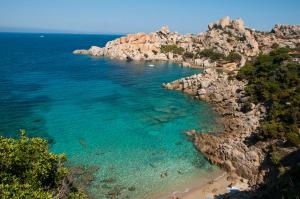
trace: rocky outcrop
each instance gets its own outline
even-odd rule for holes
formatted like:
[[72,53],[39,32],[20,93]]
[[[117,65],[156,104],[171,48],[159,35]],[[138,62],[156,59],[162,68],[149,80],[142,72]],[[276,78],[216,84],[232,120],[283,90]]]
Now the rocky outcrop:
[[[104,56],[124,60],[156,60],[173,61],[181,63],[185,66],[190,67],[207,67],[224,66],[224,60],[213,60],[208,56],[202,56],[198,53],[206,49],[210,49],[225,56],[229,55],[230,52],[235,52],[242,55],[243,60],[236,60],[237,67],[243,66],[246,60],[256,56],[260,53],[267,53],[275,47],[289,47],[293,48],[300,44],[300,26],[280,25],[276,25],[271,32],[262,32],[247,28],[242,19],[231,20],[228,16],[213,23],[208,25],[208,31],[200,33],[196,35],[191,34],[181,35],[176,32],[170,32],[166,26],[155,32],[149,33],[140,33],[127,35],[109,42],[103,48],[93,46],[88,50],[75,50],[74,54],[86,54],[94,56]],[[179,48],[183,49],[184,53],[178,53],[162,51],[161,48],[164,45],[174,45]],[[187,53],[194,56],[185,56]]]
[[174,44],[180,35],[177,33],[171,33],[167,27],[162,27],[159,31],[147,34],[145,33],[130,34],[109,42],[102,48],[97,47],[93,46],[89,50],[83,51],[85,50],[77,50],[73,52],[76,54],[89,54],[93,56],[107,56],[113,58],[124,60],[168,60],[168,55],[161,53],[160,47],[164,44]]
[[215,135],[191,131],[186,133],[193,138],[195,145],[200,151],[204,153],[211,162],[220,166],[227,170],[228,172],[236,174],[249,180],[250,185],[252,185],[263,182],[263,179],[265,171],[260,169],[261,164],[265,157],[264,150],[264,145],[259,143],[251,145],[247,144],[247,140],[256,133],[256,130],[259,125],[259,121],[264,117],[265,110],[263,106],[251,104],[249,112],[243,113],[243,107],[248,99],[244,92],[245,83],[237,80],[226,73],[212,69],[206,69],[203,73],[180,79],[170,83],[163,84],[164,88],[178,90],[191,94],[196,98],[214,104],[215,108],[222,116],[220,120],[224,127],[221,133]]
[[270,31],[273,33],[275,33],[275,35],[281,37],[298,38],[300,37],[300,26],[294,25],[282,25],[276,24],[278,25],[275,25],[273,29]]
[[83,50],[85,49],[80,50],[76,50],[72,53],[77,54],[87,55],[98,56],[104,56],[104,52],[103,48],[97,47],[98,46],[93,46],[88,50]]

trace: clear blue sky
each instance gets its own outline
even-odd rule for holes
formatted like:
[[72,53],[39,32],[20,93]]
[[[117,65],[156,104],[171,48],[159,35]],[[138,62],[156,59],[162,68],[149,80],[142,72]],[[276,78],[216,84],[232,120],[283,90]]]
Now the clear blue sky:
[[273,25],[277,23],[286,24],[300,24],[300,0],[195,0],[92,0],[0,0],[0,31],[64,32],[85,33],[117,33],[142,32],[150,32],[156,30],[163,25],[168,25],[171,30],[186,33],[190,32],[196,33],[207,29],[207,24],[227,15],[233,18],[242,17],[245,21],[247,26],[262,30],[270,30]]

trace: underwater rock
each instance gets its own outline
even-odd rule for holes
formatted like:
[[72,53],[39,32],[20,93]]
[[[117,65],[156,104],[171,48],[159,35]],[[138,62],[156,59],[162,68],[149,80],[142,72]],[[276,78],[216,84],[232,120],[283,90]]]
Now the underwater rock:
[[70,170],[71,174],[76,175],[83,175],[84,173],[84,167],[80,166],[74,166],[76,167],[72,167]]
[[132,192],[136,190],[137,189],[133,186],[129,187],[128,186],[128,190]]
[[82,138],[80,138],[79,141],[80,145],[85,146],[86,146],[86,141]]
[[116,182],[116,179],[114,178],[109,178],[99,181],[102,183],[111,184]]
[[103,189],[111,189],[112,187],[107,184],[102,184],[101,187]]
[[42,122],[42,120],[40,119],[36,119],[34,120],[33,121],[33,122],[38,123]]
[[96,172],[100,169],[100,167],[96,165],[91,165],[93,166],[88,166],[90,167],[86,168],[86,173],[92,174]]
[[82,183],[86,185],[90,185],[95,179],[96,178],[92,175],[88,174],[83,174],[81,177],[81,179]]
[[161,172],[160,177],[163,178],[168,177],[168,171],[163,171],[165,172]]
[[116,186],[111,190],[108,192],[108,195],[111,196],[117,196],[121,194],[121,191],[125,189],[125,187],[123,186],[118,185]]
[[154,164],[153,163],[149,163],[149,164],[152,168],[156,168]]
[[177,173],[181,175],[184,173],[179,169],[178,171],[177,169]]

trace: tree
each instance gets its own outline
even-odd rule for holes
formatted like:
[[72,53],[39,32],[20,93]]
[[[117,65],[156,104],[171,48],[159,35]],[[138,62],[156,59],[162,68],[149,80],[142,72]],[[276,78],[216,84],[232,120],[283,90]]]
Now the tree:
[[56,154],[48,152],[48,145],[47,141],[41,138],[27,138],[25,131],[22,130],[19,139],[8,138],[0,137],[0,194],[2,198],[8,198],[18,199],[27,198],[39,198],[44,199],[56,197],[63,198],[62,196],[69,197],[77,196],[75,198],[87,198],[84,194],[79,192],[75,187],[68,188],[68,193],[63,193],[60,191],[63,185],[63,181],[68,177],[68,169],[63,166],[66,159],[65,155],[61,154]]

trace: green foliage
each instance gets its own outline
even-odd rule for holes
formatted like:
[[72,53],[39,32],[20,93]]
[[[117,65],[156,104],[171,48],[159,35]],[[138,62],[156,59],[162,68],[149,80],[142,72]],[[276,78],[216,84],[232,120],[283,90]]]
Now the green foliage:
[[183,54],[183,58],[187,59],[191,59],[194,58],[194,54],[191,52],[186,52]]
[[279,48],[279,44],[277,43],[273,43],[271,47],[272,49],[276,49]]
[[[67,160],[63,154],[58,155],[48,152],[48,144],[46,140],[39,138],[27,138],[25,131],[21,131],[21,135],[19,139],[8,138],[0,137],[0,195],[4,198],[40,198],[42,199],[53,198],[60,188],[62,180],[68,175],[68,171],[62,164]],[[75,190],[74,194],[76,194]]]
[[237,62],[241,61],[241,57],[242,58],[240,54],[234,52],[230,52],[228,56],[224,59],[226,59],[226,61],[233,62]]
[[252,110],[252,106],[250,102],[245,102],[242,106],[241,111],[242,109],[242,112],[246,113]]
[[161,46],[161,50],[163,53],[167,53],[171,52],[175,54],[182,55],[184,53],[184,49],[180,47],[179,47],[176,45],[163,45]]
[[237,76],[238,79],[244,79],[248,80],[248,84],[246,88],[246,91],[251,97],[252,102],[257,103],[261,103],[265,105],[267,109],[267,116],[264,122],[262,122],[260,129],[260,136],[273,139],[273,138],[286,140],[291,144],[296,145],[300,145],[299,124],[300,126],[300,64],[291,61],[290,51],[294,51],[296,49],[289,49],[281,48],[271,52],[269,55],[260,55],[255,61],[248,63],[242,68],[240,70]]
[[216,61],[224,59],[226,57],[223,54],[216,52],[212,49],[204,49],[204,50],[197,53],[198,56],[201,57],[205,57],[209,58],[213,61]]
[[284,158],[285,154],[281,151],[275,146],[272,146],[271,156],[270,158],[272,162],[276,165],[280,165],[281,160]]
[[239,62],[241,59],[242,58],[240,54],[234,52],[230,52],[228,56],[225,56],[224,54],[217,52],[216,52],[212,49],[204,49],[204,50],[197,53],[198,56],[200,57],[204,57],[209,58],[213,61],[217,61],[224,60],[230,62]]

